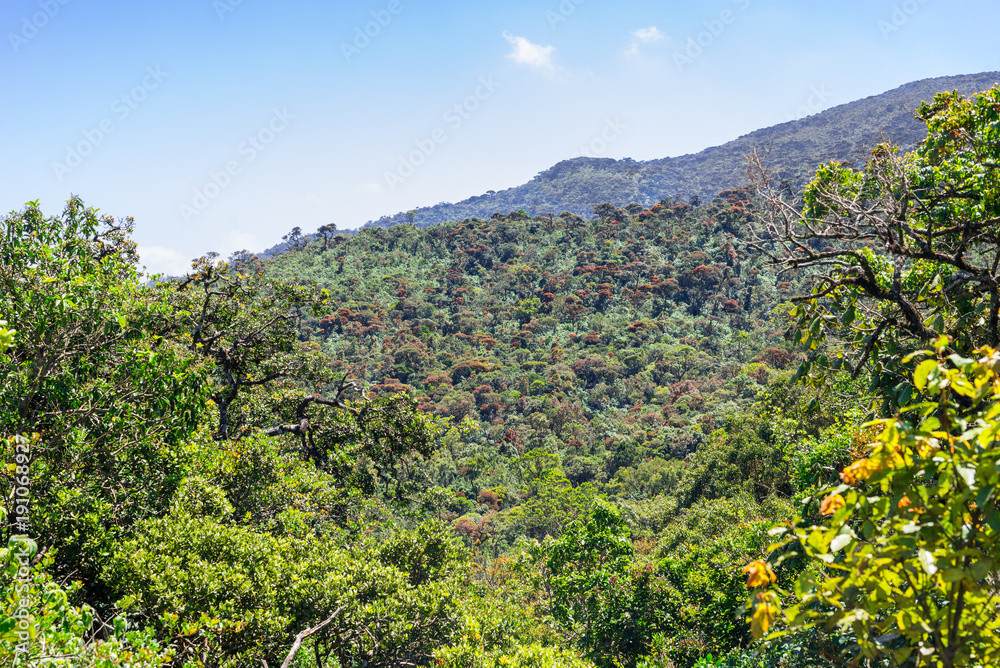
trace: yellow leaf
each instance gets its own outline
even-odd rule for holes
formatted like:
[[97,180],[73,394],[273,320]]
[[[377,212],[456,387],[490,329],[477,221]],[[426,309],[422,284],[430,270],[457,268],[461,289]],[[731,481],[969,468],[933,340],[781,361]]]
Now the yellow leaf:
[[747,586],[751,588],[766,586],[776,581],[776,577],[770,565],[762,560],[756,560],[745,566],[741,572],[748,574]]
[[837,512],[838,510],[846,505],[845,499],[839,494],[831,494],[824,499],[821,504],[820,511],[821,515],[831,515]]
[[757,640],[761,639],[772,625],[777,616],[776,595],[772,592],[761,592],[756,595],[757,603],[751,617],[751,630],[754,637]]
[[871,459],[863,459],[854,462],[842,470],[840,476],[842,481],[848,484],[852,484],[866,479],[879,470],[879,464]]

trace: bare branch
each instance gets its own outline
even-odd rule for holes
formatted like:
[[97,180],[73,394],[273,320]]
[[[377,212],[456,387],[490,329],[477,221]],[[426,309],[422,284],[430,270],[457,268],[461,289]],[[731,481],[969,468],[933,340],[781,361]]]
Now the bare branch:
[[294,642],[288,654],[279,668],[288,668],[290,665],[305,638],[320,630],[332,622],[347,606],[342,606],[335,611],[329,618],[317,625],[311,628],[306,629],[297,634]]

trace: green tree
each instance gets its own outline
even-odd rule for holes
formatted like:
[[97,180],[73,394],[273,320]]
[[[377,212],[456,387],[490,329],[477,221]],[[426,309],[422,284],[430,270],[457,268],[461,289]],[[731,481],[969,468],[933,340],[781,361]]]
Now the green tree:
[[291,378],[318,382],[331,380],[324,358],[314,350],[298,342],[298,327],[304,311],[319,315],[323,297],[320,292],[275,281],[261,274],[246,276],[232,269],[229,264],[202,258],[195,262],[192,271],[180,281],[164,283],[159,287],[172,307],[165,314],[165,327],[175,339],[193,353],[210,360],[214,368],[214,382],[211,395],[218,416],[216,438],[224,440],[241,435],[241,430],[259,428],[260,424],[246,424],[246,411],[238,411],[240,398],[251,390],[268,386],[280,379]]
[[204,666],[244,666],[264,660],[278,666],[294,633],[330,621],[309,638],[308,647],[316,666],[343,665],[395,666],[426,661],[433,650],[448,642],[460,622],[455,595],[460,585],[460,565],[465,555],[446,526],[432,522],[411,532],[400,532],[381,546],[358,545],[347,549],[312,535],[275,537],[201,513],[206,505],[194,502],[201,495],[182,494],[166,517],[145,522],[133,538],[121,546],[110,559],[105,576],[121,597],[118,605],[159,630],[175,646],[175,665],[198,661]]
[[296,226],[287,234],[281,238],[293,249],[297,249],[303,247],[306,243],[306,239],[302,233],[301,227]]
[[[794,630],[821,626],[854,632],[860,656],[870,659],[885,655],[896,665],[951,667],[996,665],[1000,659],[1000,597],[996,584],[1000,575],[1000,510],[996,493],[1000,486],[1000,351],[982,347],[972,359],[949,353],[950,339],[941,336],[934,349],[915,354],[922,359],[911,379],[924,400],[906,408],[904,414],[872,423],[880,431],[867,456],[849,465],[841,473],[843,484],[822,491],[806,508],[828,518],[817,523],[814,513],[771,530],[780,539],[768,562],[757,561],[747,565],[748,584],[757,588],[748,605],[755,635],[760,638],[778,618]],[[781,565],[806,558],[809,564],[789,591],[771,586]],[[785,598],[795,599],[782,613]]]
[[0,219],[0,311],[5,317],[5,350],[0,358],[0,431],[9,435],[41,431],[49,448],[67,447],[84,436],[88,442],[114,444],[115,448],[153,438],[186,434],[198,422],[203,374],[193,359],[156,332],[159,313],[168,306],[139,285],[134,244],[129,237],[132,219],[115,220],[84,207],[80,199],[71,199],[60,217],[46,218],[34,202],[21,211]]
[[540,540],[548,536],[558,536],[568,523],[586,514],[599,491],[589,482],[574,487],[559,466],[558,457],[540,448],[529,451],[515,463],[520,469],[523,482],[522,503],[502,513],[503,523],[512,534],[511,543],[517,534]]
[[617,637],[619,629],[609,619],[609,609],[615,607],[611,600],[619,589],[617,581],[627,579],[634,552],[625,523],[619,510],[611,503],[596,498],[585,520],[581,518],[570,523],[559,538],[546,542],[540,551],[545,572],[545,584],[551,591],[551,608],[554,618],[564,626],[572,636],[579,635],[583,646],[600,664],[605,665],[613,659],[621,659],[621,647],[628,644],[628,638]]
[[[86,545],[97,546],[138,519],[162,511],[190,460],[182,445],[200,421],[205,403],[206,369],[198,358],[170,340],[161,323],[170,306],[159,293],[140,284],[134,245],[129,237],[132,221],[101,216],[74,197],[58,217],[44,217],[36,202],[0,220],[0,312],[5,320],[4,350],[0,352],[0,456],[3,462],[17,461],[29,470],[31,496],[30,531],[45,551],[60,547],[55,572],[93,574],[94,564],[83,553]],[[0,538],[29,531],[14,526],[13,495],[3,494],[7,512]],[[13,472],[5,467],[0,473],[3,489],[13,489]],[[29,443],[24,452],[17,446]]]
[[323,238],[324,242],[323,250],[326,251],[329,247],[330,240],[333,239],[337,232],[337,226],[334,224],[328,224],[318,227],[317,233]]
[[37,545],[26,539],[14,539],[0,551],[0,662],[7,666],[57,664],[71,658],[73,665],[85,668],[160,668],[172,659],[174,652],[155,637],[153,628],[138,628],[124,615],[118,615],[107,622],[108,633],[100,632],[102,625],[91,606],[72,604],[72,598],[78,593],[79,585],[66,587],[54,581],[49,571],[53,565],[53,557],[37,555]]
[[[915,393],[899,360],[910,353],[928,346],[938,335],[948,334],[956,351],[967,356],[980,345],[1000,344],[1000,281],[996,278],[1000,252],[1000,87],[966,98],[954,93],[942,93],[920,107],[916,116],[927,125],[927,137],[916,151],[902,156],[889,145],[879,145],[861,171],[837,162],[821,167],[805,192],[802,206],[788,199],[769,179],[760,159],[754,161],[752,171],[768,212],[764,227],[757,227],[757,246],[784,272],[812,271],[816,277],[811,294],[796,297],[790,336],[811,351],[799,374],[822,375],[828,369],[846,369],[856,376],[865,369],[886,398],[885,410],[907,403]],[[844,342],[843,348],[822,345],[828,340]]]

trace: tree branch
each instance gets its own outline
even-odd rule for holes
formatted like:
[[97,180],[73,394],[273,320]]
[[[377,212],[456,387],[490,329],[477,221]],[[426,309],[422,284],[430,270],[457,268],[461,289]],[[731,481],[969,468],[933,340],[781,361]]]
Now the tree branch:
[[335,611],[329,618],[314,627],[306,629],[297,634],[294,642],[288,654],[279,668],[288,668],[290,665],[305,638],[320,630],[332,622],[347,606],[342,606]]

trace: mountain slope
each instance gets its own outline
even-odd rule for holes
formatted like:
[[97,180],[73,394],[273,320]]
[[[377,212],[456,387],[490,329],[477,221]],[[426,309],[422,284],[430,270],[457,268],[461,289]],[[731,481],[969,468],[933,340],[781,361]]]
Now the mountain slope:
[[[774,370],[787,368],[796,357],[786,349],[771,313],[797,286],[777,279],[745,242],[747,226],[755,214],[745,191],[734,190],[698,207],[657,205],[631,216],[622,209],[588,221],[575,216],[529,218],[518,213],[417,229],[411,225],[366,229],[353,236],[337,235],[328,246],[319,239],[268,260],[264,266],[269,275],[295,283],[316,283],[329,291],[329,312],[303,318],[302,334],[329,356],[338,373],[350,373],[378,391],[411,393],[428,413],[480,420],[494,445],[506,435],[530,449],[547,443],[554,452],[575,438],[593,449],[587,457],[609,457],[603,446],[631,433],[630,441],[662,456],[687,454],[731,411],[753,394],[770,372],[742,368],[758,355]],[[561,406],[581,425],[578,432],[543,426],[540,413],[555,416]]]
[[[810,176],[817,165],[834,160],[857,162],[882,136],[909,151],[924,137],[924,126],[912,116],[922,101],[931,100],[936,92],[956,90],[964,95],[987,89],[1000,82],[1000,71],[922,80],[876,96],[841,105],[809,117],[758,130],[721,145],[693,154],[648,161],[578,158],[562,161],[518,187],[416,210],[412,222],[420,226],[523,209],[531,215],[565,211],[589,217],[595,205],[606,201],[621,207],[633,201],[648,206],[669,195],[687,199],[695,195],[708,200],[723,190],[742,184],[747,155],[755,149],[769,150],[772,169],[777,173],[800,181]],[[407,214],[399,213],[365,225],[385,227],[408,221]]]

